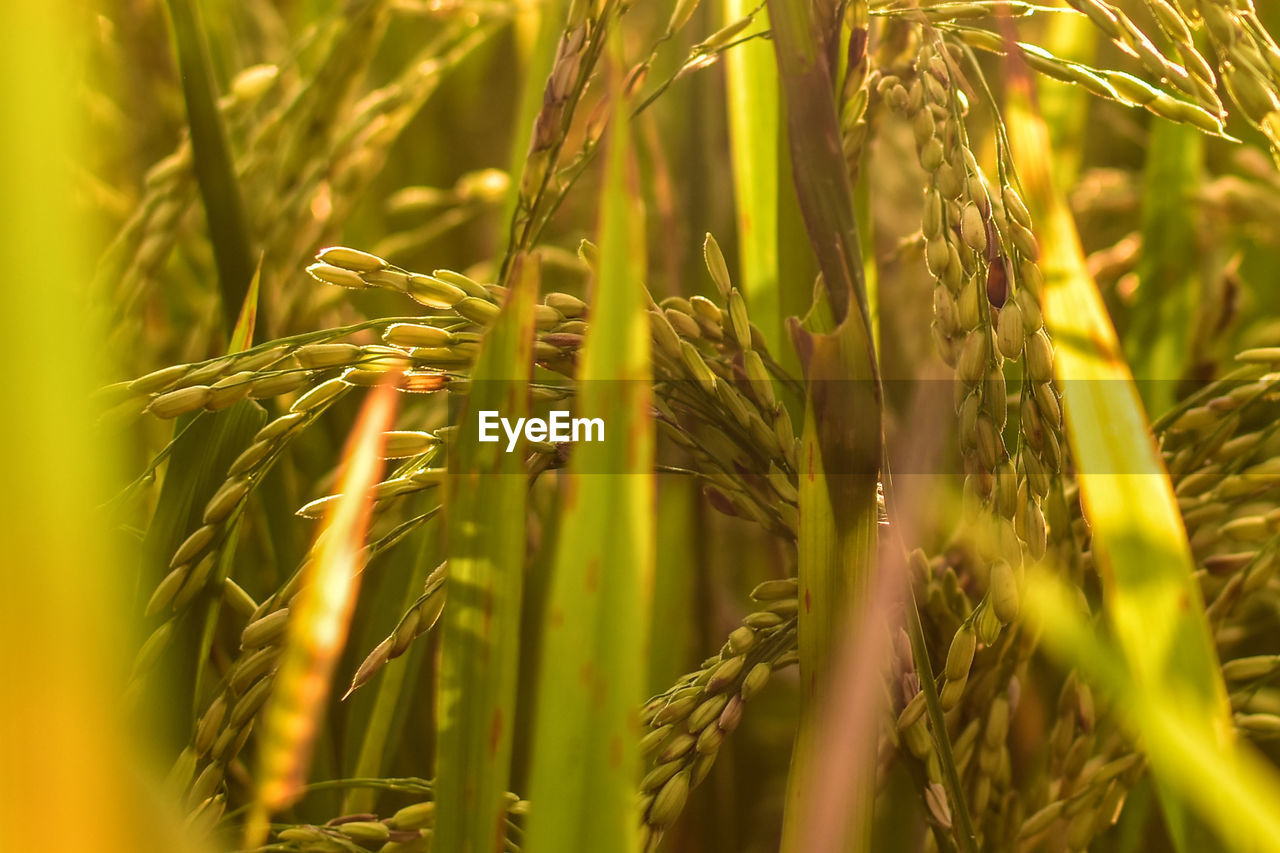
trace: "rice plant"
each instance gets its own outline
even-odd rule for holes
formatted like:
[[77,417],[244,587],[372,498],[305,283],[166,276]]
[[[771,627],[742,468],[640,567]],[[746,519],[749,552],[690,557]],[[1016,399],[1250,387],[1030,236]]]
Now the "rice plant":
[[[104,3],[93,25],[69,24],[85,67],[54,95],[78,99],[97,145],[74,153],[74,200],[98,228],[82,238],[97,264],[76,293],[106,372],[80,443],[119,460],[116,489],[84,511],[121,558],[83,571],[121,600],[110,610],[131,633],[132,665],[95,688],[129,735],[117,761],[156,792],[113,791],[116,801],[170,829],[158,849],[342,851],[1083,851],[1280,849],[1280,609],[1280,306],[1269,283],[1280,246],[1273,219],[1280,192],[1280,14],[1251,0],[982,0],[631,4],[615,0],[349,0],[332,4]],[[32,506],[49,514],[54,482]]]

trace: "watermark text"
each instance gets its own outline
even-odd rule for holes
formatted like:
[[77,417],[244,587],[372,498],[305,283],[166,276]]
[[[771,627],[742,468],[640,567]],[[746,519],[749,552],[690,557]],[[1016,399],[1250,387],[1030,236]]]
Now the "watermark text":
[[507,440],[506,452],[513,452],[522,433],[526,440],[536,442],[603,442],[605,434],[605,426],[602,418],[573,418],[570,412],[563,410],[550,411],[547,418],[518,418],[514,420],[503,417],[496,410],[481,410],[479,414],[479,442],[499,442],[504,433]]

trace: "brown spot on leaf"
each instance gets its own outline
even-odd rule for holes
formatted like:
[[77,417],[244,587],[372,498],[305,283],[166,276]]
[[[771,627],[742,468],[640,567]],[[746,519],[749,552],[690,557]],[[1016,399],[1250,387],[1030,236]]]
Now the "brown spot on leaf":
[[503,728],[503,717],[501,709],[495,709],[493,715],[490,726],[489,751],[491,757],[496,756],[502,736]]
[[578,498],[579,484],[577,477],[565,477],[562,483],[562,507],[565,512],[572,511],[576,504]]
[[586,588],[588,592],[594,593],[599,589],[600,567],[600,563],[599,558],[593,557],[588,563],[586,570],[585,578]]
[[[640,470],[641,452],[651,427],[651,420],[647,418],[632,418],[626,432],[625,459],[627,471]],[[648,400],[640,408],[648,409]]]
[[812,612],[811,595],[811,589],[806,588],[804,592],[804,604],[805,612],[808,613]]

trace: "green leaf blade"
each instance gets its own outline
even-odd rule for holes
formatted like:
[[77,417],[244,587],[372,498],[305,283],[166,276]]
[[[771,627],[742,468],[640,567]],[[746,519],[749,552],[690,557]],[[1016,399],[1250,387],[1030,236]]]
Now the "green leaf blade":
[[654,556],[654,492],[649,333],[643,280],[643,223],[629,169],[629,124],[619,97],[614,108],[602,208],[600,269],[580,373],[580,416],[602,418],[606,425],[606,441],[578,445],[562,490],[564,513],[547,616],[536,715],[528,853],[559,853],[570,850],[603,850],[633,853],[641,847],[633,794],[640,770],[638,709],[647,681],[646,649]]
[[1157,119],[1153,124],[1144,173],[1145,186],[1142,222],[1143,252],[1138,268],[1139,297],[1134,306],[1131,326],[1125,340],[1125,349],[1149,412],[1163,412],[1175,403],[1179,380],[1186,376],[1196,355],[1192,346],[1192,331],[1199,292],[1197,269],[1198,214],[1195,199],[1198,191],[1205,143],[1201,134],[1193,128]]
[[[740,281],[752,313],[773,353],[783,352],[785,332],[778,271],[778,141],[779,107],[777,78],[768,42],[758,40],[745,43],[726,54],[727,96],[733,181],[738,232]],[[726,25],[747,15],[755,5],[743,0],[724,0],[724,21]],[[761,10],[758,21],[743,33],[749,34],[768,29],[767,11]]]
[[490,409],[511,420],[528,415],[528,379],[532,361],[534,305],[539,283],[536,260],[518,255],[507,300],[478,357],[472,376],[472,388],[446,485],[446,529],[449,568],[438,698],[437,796],[440,803],[436,840],[442,849],[483,853],[501,850],[506,809],[502,798],[508,787],[515,708],[525,550],[526,478],[521,454],[507,451],[504,444],[479,442],[479,413]]
[[[1189,545],[1172,485],[1154,443],[1140,396],[1098,289],[1087,269],[1074,221],[1051,175],[1046,154],[1050,150],[1047,129],[1021,93],[1010,102],[1008,120],[1013,151],[1022,166],[1028,204],[1041,228],[1041,263],[1046,283],[1043,297],[1045,322],[1058,343],[1054,369],[1063,389],[1067,436],[1075,463],[1083,508],[1092,533],[1092,547],[1103,582],[1105,611],[1133,685],[1138,691],[1164,694],[1185,708],[1201,748],[1225,753],[1233,748],[1233,730],[1222,676]],[[1178,801],[1163,797],[1171,831],[1179,845],[1189,850]],[[1152,755],[1162,794],[1175,789],[1181,768]],[[1139,715],[1139,731],[1145,738],[1160,724],[1157,718]]]
[[218,106],[215,78],[197,0],[169,0],[168,5],[189,124],[195,174],[205,209],[208,231],[218,275],[225,328],[229,330],[237,325],[237,307],[245,303],[254,271],[249,224],[222,114]]

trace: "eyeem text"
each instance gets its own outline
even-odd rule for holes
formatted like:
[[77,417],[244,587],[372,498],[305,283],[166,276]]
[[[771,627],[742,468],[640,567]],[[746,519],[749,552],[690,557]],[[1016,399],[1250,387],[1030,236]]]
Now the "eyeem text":
[[479,414],[479,441],[484,442],[498,442],[501,438],[499,430],[507,437],[506,452],[513,452],[522,433],[528,441],[543,442],[597,442],[604,441],[604,421],[600,418],[572,418],[569,411],[561,410],[552,410],[547,419],[537,418],[518,418],[513,422],[493,410],[481,410]]

